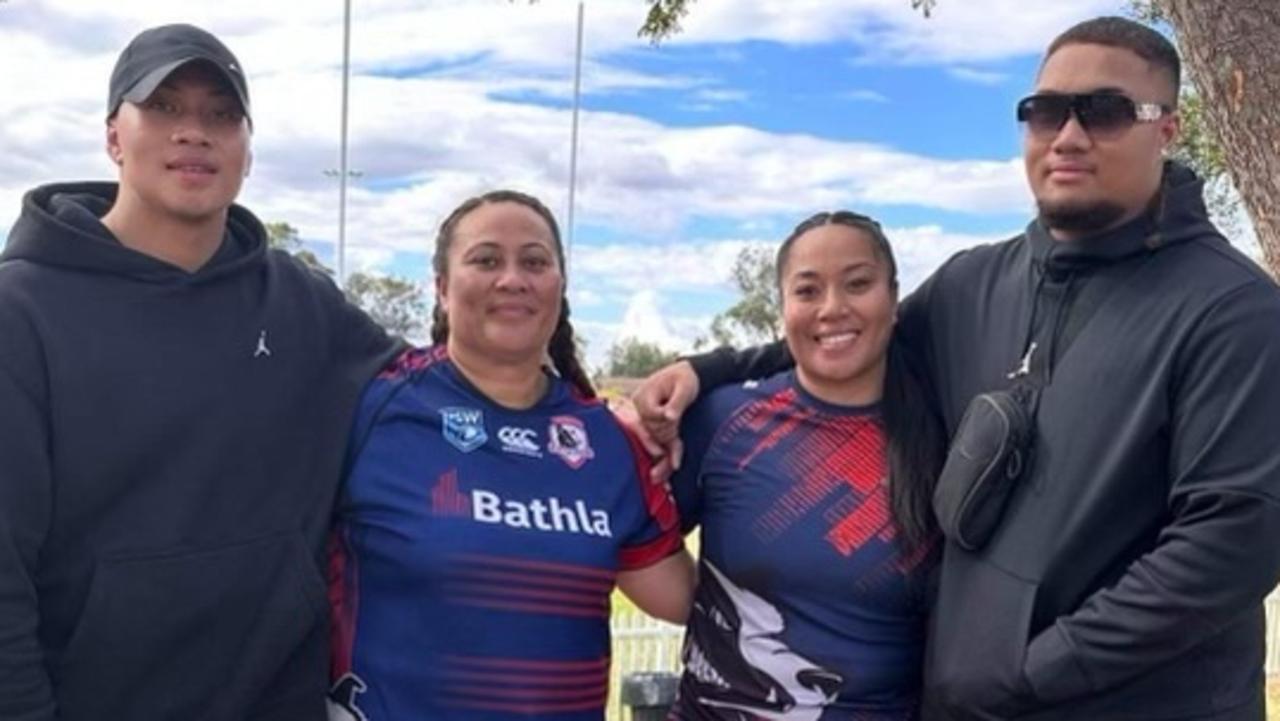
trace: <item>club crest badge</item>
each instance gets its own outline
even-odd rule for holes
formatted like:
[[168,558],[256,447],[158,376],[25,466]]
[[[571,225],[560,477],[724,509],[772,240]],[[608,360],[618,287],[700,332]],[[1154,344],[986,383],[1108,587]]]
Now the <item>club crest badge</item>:
[[547,450],[560,457],[572,468],[578,469],[587,461],[594,457],[594,453],[590,446],[588,435],[585,427],[581,420],[571,416],[555,416],[550,419]]
[[464,453],[468,453],[482,446],[488,439],[484,425],[483,412],[477,409],[458,407],[449,407],[440,409],[442,420],[442,435],[452,445]]

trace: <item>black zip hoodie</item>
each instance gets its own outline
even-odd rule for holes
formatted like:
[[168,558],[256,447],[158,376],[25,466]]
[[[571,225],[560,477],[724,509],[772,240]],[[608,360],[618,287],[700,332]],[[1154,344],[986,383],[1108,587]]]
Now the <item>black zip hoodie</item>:
[[369,318],[345,303],[335,286],[283,252],[268,250],[263,225],[243,207],[231,207],[224,242],[208,264],[192,273],[120,245],[98,220],[114,201],[115,184],[85,183],[39,187],[28,194],[0,261],[0,717],[9,721],[113,719],[323,719],[327,672],[326,595],[321,573],[324,543],[353,408],[364,384],[394,352],[394,344]]
[[[1263,600],[1280,578],[1280,447],[1273,428],[1280,410],[1280,292],[1260,268],[1234,250],[1209,222],[1201,197],[1202,184],[1188,169],[1170,163],[1151,213],[1110,232],[1068,243],[1054,241],[1037,222],[1011,241],[964,251],[947,262],[902,305],[898,334],[927,361],[947,429],[953,433],[969,401],[980,392],[1006,387],[1032,341],[1031,373],[1043,383],[1034,460],[990,544],[977,554],[946,544],[926,667],[926,719],[1262,719]],[[730,375],[751,375],[776,368],[785,355],[779,348],[736,358],[723,353],[695,362],[705,387]],[[1098,293],[1102,300],[1068,347],[1059,341],[1081,292]]]

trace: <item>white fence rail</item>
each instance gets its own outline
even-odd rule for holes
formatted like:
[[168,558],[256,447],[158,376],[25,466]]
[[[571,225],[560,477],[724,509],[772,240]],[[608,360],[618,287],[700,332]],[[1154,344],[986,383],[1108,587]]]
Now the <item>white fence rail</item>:
[[609,721],[623,721],[630,718],[629,712],[622,708],[619,696],[622,678],[632,672],[679,671],[680,651],[684,628],[653,619],[629,605],[615,609],[611,622],[612,632],[612,658],[608,715]]
[[1266,610],[1266,633],[1267,645],[1265,665],[1267,677],[1280,674],[1280,589],[1268,597],[1265,604]]
[[[622,678],[629,673],[647,671],[678,671],[683,628],[655,620],[628,605],[615,611],[612,621],[613,649],[608,717],[612,721],[625,721],[630,715],[621,705],[618,694]],[[1267,646],[1265,666],[1268,677],[1280,673],[1280,591],[1271,595],[1266,602],[1266,630]]]

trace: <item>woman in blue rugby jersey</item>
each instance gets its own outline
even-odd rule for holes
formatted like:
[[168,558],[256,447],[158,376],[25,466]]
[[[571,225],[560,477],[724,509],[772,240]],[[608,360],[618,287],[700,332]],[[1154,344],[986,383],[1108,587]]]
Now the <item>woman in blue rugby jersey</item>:
[[368,387],[353,427],[347,480],[332,546],[333,682],[330,694],[332,718],[601,721],[609,681],[609,595],[616,585],[647,613],[676,622],[686,620],[693,587],[693,563],[683,548],[674,502],[665,488],[648,482],[648,456],[598,399],[578,362],[565,292],[563,249],[554,216],[535,198],[512,191],[494,191],[462,203],[441,225],[434,259],[437,297],[431,347],[407,352]]
[[761,380],[714,389],[690,409],[681,426],[686,459],[672,481],[685,526],[701,526],[699,582],[685,642],[685,667],[673,720],[904,721],[918,716],[926,611],[926,580],[937,554],[930,499],[946,446],[927,393],[904,352],[892,341],[897,305],[896,263],[879,224],[867,217],[843,211],[817,214],[800,224],[777,252],[777,274],[786,340],[796,368]]

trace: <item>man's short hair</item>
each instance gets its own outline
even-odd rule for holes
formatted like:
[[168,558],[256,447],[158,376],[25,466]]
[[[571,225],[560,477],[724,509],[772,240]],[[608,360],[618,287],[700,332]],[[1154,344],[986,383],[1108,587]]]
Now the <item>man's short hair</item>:
[[1044,57],[1045,62],[1058,50],[1064,46],[1078,44],[1092,44],[1125,49],[1137,55],[1167,74],[1170,81],[1171,101],[1176,108],[1181,81],[1181,63],[1177,50],[1167,38],[1155,30],[1139,22],[1126,18],[1114,16],[1103,16],[1079,23],[1056,37],[1049,46]]

